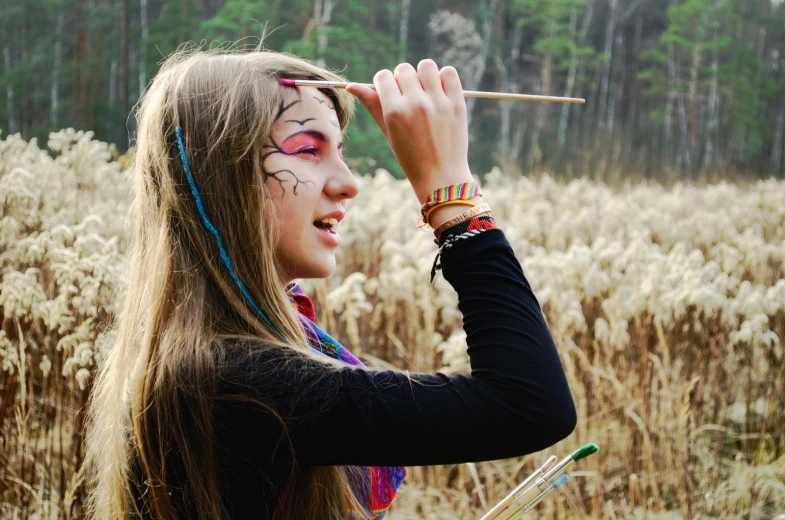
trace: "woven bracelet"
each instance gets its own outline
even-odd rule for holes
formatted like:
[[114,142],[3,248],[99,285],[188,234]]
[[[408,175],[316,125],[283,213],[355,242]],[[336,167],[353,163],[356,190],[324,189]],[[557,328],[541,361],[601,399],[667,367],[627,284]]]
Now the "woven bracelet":
[[429,194],[421,208],[421,213],[423,220],[427,222],[426,214],[431,208],[445,202],[457,200],[469,200],[476,196],[482,196],[480,187],[475,181],[470,182],[455,184],[435,190]]
[[490,215],[480,215],[461,222],[445,230],[438,241],[439,249],[432,267],[429,283],[432,284],[437,270],[441,269],[442,265],[438,263],[444,249],[450,249],[456,242],[474,237],[488,230],[497,229],[495,221]]

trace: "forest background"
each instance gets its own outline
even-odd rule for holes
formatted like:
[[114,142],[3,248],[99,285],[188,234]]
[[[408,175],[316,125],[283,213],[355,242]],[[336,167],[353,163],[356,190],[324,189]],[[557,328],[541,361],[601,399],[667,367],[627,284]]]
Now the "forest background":
[[[36,1],[0,0],[0,128],[5,136],[19,131],[24,139],[45,139],[49,132],[68,127],[94,131],[97,139],[114,144],[119,154],[134,144],[134,118],[128,116],[164,57],[188,40],[207,44],[259,36],[267,27],[266,47],[312,59],[342,73],[351,81],[370,82],[376,70],[429,57],[457,68],[466,89],[560,95],[587,98],[584,106],[527,103],[469,99],[472,169],[481,173],[496,165],[510,175],[546,168],[560,177],[587,177],[613,181],[630,175],[666,180],[737,174],[753,176],[785,174],[785,7],[782,0],[393,0],[44,0]],[[402,176],[386,142],[365,110],[360,110],[347,138],[347,154],[356,164],[381,167]]]
[[[133,109],[164,57],[185,42],[247,42],[251,47],[266,30],[265,46],[313,59],[355,81],[370,81],[377,70],[428,57],[457,68],[466,89],[562,95],[587,98],[581,106],[469,99],[470,161],[497,220],[518,256],[552,330],[581,419],[573,435],[549,450],[562,456],[586,442],[597,442],[602,450],[571,473],[570,481],[529,516],[550,519],[785,519],[785,185],[785,2],[781,0],[481,0],[470,1],[339,0],[0,0],[0,518],[82,518],[85,493],[85,410],[94,372],[113,342],[110,331],[123,278],[130,157],[135,140]],[[453,374],[470,371],[456,293],[441,276],[426,284],[437,249],[413,224],[419,208],[382,135],[360,106],[346,138],[346,157],[363,187],[343,222],[337,272],[330,279],[303,282],[326,329],[374,367]],[[390,518],[449,520],[479,517],[545,459],[545,452],[521,458],[461,465],[413,467],[396,498]]]

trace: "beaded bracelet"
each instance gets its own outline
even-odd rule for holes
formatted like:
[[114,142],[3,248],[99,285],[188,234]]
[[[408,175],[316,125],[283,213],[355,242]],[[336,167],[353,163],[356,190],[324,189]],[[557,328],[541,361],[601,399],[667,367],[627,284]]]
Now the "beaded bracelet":
[[421,208],[421,214],[424,220],[427,222],[426,212],[433,207],[449,201],[462,200],[469,200],[476,196],[481,196],[482,194],[479,186],[475,181],[455,184],[435,190],[429,194]]

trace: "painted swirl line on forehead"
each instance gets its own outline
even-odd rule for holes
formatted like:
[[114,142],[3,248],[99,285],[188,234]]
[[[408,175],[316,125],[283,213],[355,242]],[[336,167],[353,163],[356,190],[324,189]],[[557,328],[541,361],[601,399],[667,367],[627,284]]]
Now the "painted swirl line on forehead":
[[278,121],[283,114],[290,108],[296,104],[302,102],[300,101],[302,100],[298,99],[293,101],[287,105],[284,105],[284,104],[283,100],[280,105],[279,110],[274,121],[274,123]]
[[[283,192],[281,200],[285,197],[286,191],[283,184],[290,179],[281,178],[280,176],[287,173],[296,180],[293,189],[293,193],[296,197],[298,185],[307,183],[316,184],[312,181],[302,181],[290,170],[284,169],[273,172],[269,172],[264,165],[266,159],[270,156],[276,154],[282,154],[288,156],[294,155],[287,152],[280,147],[271,134],[269,138],[269,143],[263,146],[261,150],[272,150],[262,154],[261,161],[261,168],[264,175],[263,184],[266,184],[269,178],[275,179],[281,187]],[[278,121],[289,108],[300,102],[299,98],[287,105],[282,101],[277,115],[275,119],[274,124]],[[293,120],[303,125],[310,119],[307,119],[302,121]]]

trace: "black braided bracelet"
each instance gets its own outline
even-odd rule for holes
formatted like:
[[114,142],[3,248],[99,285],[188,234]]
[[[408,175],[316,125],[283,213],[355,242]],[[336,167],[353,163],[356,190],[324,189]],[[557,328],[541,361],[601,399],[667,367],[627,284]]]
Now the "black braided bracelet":
[[444,230],[441,234],[438,240],[433,240],[439,246],[439,250],[433,264],[429,283],[433,283],[437,270],[441,269],[441,265],[438,261],[444,249],[449,249],[456,242],[470,238],[490,229],[497,229],[495,221],[491,215],[480,215],[461,222]]
[[489,215],[479,215],[458,223],[444,230],[440,235],[438,240],[434,238],[434,243],[441,248],[449,236],[459,235],[467,231],[492,229],[496,228],[496,223],[493,217]]

